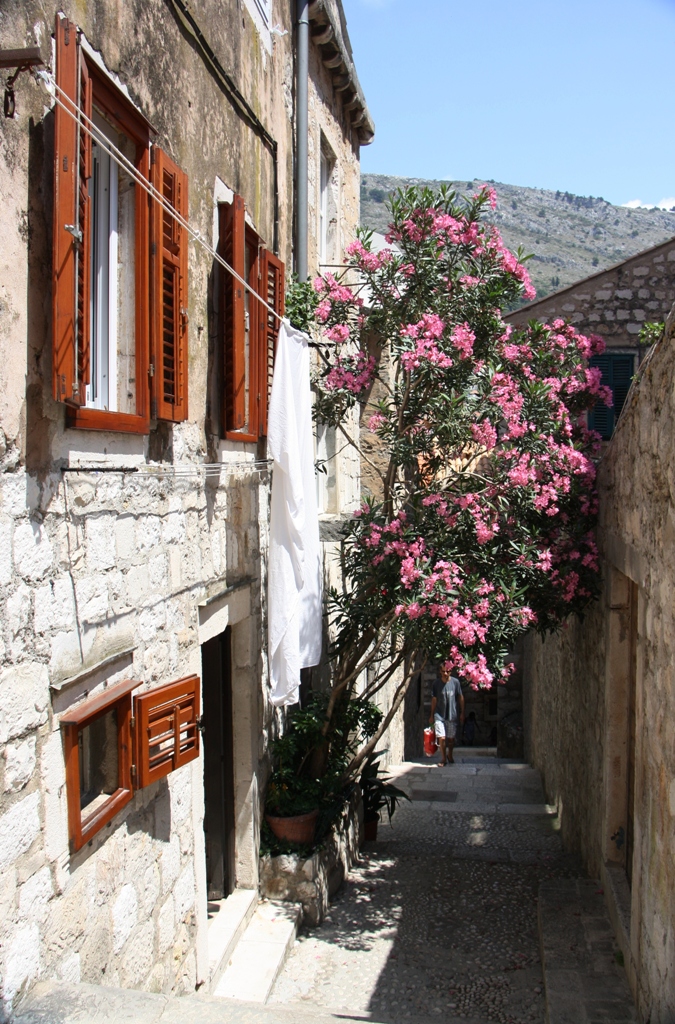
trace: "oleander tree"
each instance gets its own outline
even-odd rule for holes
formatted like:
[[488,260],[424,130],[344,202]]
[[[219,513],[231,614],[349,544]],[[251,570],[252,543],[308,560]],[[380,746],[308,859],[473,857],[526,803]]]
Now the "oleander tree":
[[330,591],[328,603],[332,640],[332,683],[324,708],[322,740],[315,753],[313,772],[327,761],[340,706],[347,700],[370,702],[391,679],[394,700],[375,731],[352,760],[346,775],[351,778],[382,736],[402,702],[411,679],[427,658],[444,663],[464,682],[484,689],[510,674],[509,654],[519,636],[527,630],[555,631],[571,613],[579,615],[599,593],[598,555],[594,535],[597,507],[595,481],[599,436],[587,429],[585,413],[597,401],[613,401],[588,359],[605,348],[601,338],[584,336],[562,320],[516,328],[504,321],[504,310],[535,295],[522,255],[509,252],[486,216],[497,200],[494,190],[486,186],[469,199],[450,190],[404,189],[393,198],[387,248],[375,252],[367,230],[349,247],[345,274],[320,276],[313,283],[314,330],[320,356],[315,382],[317,419],[338,428],[353,445],[344,421],[355,405],[362,406],[377,380],[379,401],[366,426],[377,439],[378,459],[361,452],[381,481],[377,498],[366,498],[345,529],[342,589]]

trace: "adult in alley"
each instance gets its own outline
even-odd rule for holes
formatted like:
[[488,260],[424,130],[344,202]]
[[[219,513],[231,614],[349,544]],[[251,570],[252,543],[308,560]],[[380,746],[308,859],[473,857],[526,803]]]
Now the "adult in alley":
[[453,752],[457,731],[457,724],[464,725],[464,698],[459,680],[450,674],[449,668],[441,667],[440,672],[433,684],[430,722],[434,727],[440,750],[440,757],[439,766],[444,766],[448,763],[454,763]]

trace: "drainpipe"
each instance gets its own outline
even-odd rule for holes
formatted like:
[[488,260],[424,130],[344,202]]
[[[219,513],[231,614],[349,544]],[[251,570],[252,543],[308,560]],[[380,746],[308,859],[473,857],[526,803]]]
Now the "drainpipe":
[[308,272],[308,95],[309,53],[309,0],[297,0],[296,110],[296,156],[297,160],[296,209],[296,269],[299,280],[303,282],[307,280]]

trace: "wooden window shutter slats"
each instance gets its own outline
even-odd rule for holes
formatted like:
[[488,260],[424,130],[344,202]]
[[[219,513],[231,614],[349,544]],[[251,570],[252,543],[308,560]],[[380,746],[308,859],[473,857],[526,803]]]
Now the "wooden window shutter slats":
[[[224,420],[223,427],[225,432],[242,430],[247,423],[246,395],[246,360],[245,297],[243,284],[222,267],[223,323],[223,339],[225,382]],[[246,232],[244,199],[239,195],[234,195],[232,204],[222,204],[220,210],[220,249],[225,260],[243,279],[245,275],[245,236]]]
[[[267,436],[267,418],[272,382],[275,354],[280,322],[265,306],[260,305],[260,354],[259,358],[260,372],[260,391],[261,395],[259,429],[261,436]],[[261,296],[265,301],[281,318],[284,314],[285,288],[285,265],[273,254],[267,250],[263,250],[261,261]]]
[[[57,104],[55,110],[55,159],[53,257],[53,368],[54,398],[78,406],[85,402],[85,383],[79,374],[88,372],[86,334],[88,327],[88,269],[83,258],[85,232],[88,228],[86,181],[78,188],[80,178],[90,172],[91,138],[83,132],[79,134],[76,120]],[[73,23],[57,15],[55,28],[57,85],[64,92],[66,105],[74,111],[80,102],[86,114],[91,114],[91,87],[84,62],[81,58],[77,29]]]
[[199,756],[199,732],[197,723],[200,705],[200,685],[198,676],[190,676],[167,685],[158,687],[137,696],[134,703],[135,725],[136,788],[142,788],[163,777]]
[[[152,263],[153,297],[152,308],[153,414],[156,418],[177,422],[187,418],[187,359],[187,260],[189,240],[185,231],[161,202],[152,199]],[[170,206],[186,220],[188,215],[187,192],[187,177],[162,150],[155,147],[152,168],[152,184]]]

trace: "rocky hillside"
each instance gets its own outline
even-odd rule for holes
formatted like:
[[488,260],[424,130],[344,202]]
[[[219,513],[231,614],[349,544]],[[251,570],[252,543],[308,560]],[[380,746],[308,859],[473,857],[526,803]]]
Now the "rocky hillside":
[[[498,193],[498,206],[492,217],[508,247],[514,251],[520,246],[532,256],[528,268],[540,298],[675,236],[675,212],[617,207],[600,198],[575,196],[571,194],[490,182]],[[388,225],[387,195],[400,186],[427,185],[436,189],[442,182],[364,173],[361,179],[361,224],[384,234]],[[481,181],[462,181],[451,183],[461,193],[473,193]]]

